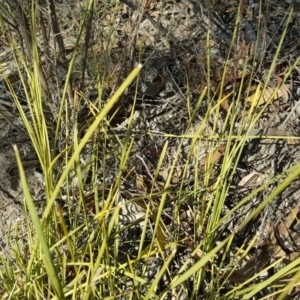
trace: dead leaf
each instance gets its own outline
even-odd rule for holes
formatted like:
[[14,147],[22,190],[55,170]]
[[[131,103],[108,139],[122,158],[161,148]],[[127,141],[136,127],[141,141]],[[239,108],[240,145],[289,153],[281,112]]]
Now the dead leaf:
[[255,255],[253,255],[241,269],[234,271],[231,275],[226,274],[227,278],[231,283],[240,284],[244,282],[252,277],[257,273],[261,271],[269,262],[271,258],[275,259],[282,258],[286,259],[288,261],[292,261],[300,256],[300,252],[296,251],[285,251],[286,246],[279,245],[285,243],[278,240],[281,236],[291,236],[292,240],[296,241],[300,239],[299,233],[292,232],[289,228],[292,224],[297,216],[300,208],[300,204],[291,211],[291,212],[285,219],[281,221],[277,227],[272,229],[268,240]]
[[276,258],[281,257],[287,259],[291,261],[300,256],[300,252],[294,251],[293,247],[294,245],[296,249],[300,243],[300,237],[298,233],[290,229],[290,227],[296,218],[299,211],[300,205],[295,207],[285,219],[281,220],[270,236],[270,245],[273,246],[269,249],[273,251],[273,257]]
[[223,155],[226,149],[227,145],[228,144],[224,144],[219,147],[219,148],[215,150],[211,153],[207,154],[200,162],[200,166],[204,166],[208,163],[210,163],[212,165],[216,163]]
[[[157,241],[162,250],[163,249],[165,248],[166,241],[166,238],[167,230],[165,225],[161,218],[160,217],[159,224],[157,230]],[[142,200],[138,200],[138,201],[133,202],[138,206],[145,212],[147,211],[147,205]],[[150,217],[153,223],[155,224],[158,217],[157,212],[156,210],[151,210]]]
[[245,186],[261,184],[264,180],[265,175],[264,174],[260,174],[256,172],[251,172],[251,173],[243,177],[241,181],[238,184],[238,186]]
[[280,86],[279,90],[281,94],[281,96],[286,103],[289,99],[290,88],[290,84],[281,83],[283,82],[283,81],[281,77],[277,75],[275,76],[277,81]]
[[[173,184],[177,184],[181,181],[182,177],[182,173],[183,171],[182,167],[177,167],[173,169],[173,172],[171,182]],[[172,167],[167,167],[160,171],[159,174],[163,179],[165,181],[166,181],[169,175],[171,168]]]
[[277,90],[277,88],[268,87],[263,90],[261,90],[257,93],[255,93],[252,95],[246,98],[246,101],[253,104],[254,105],[262,105],[268,102],[272,96],[273,95],[272,101],[273,100],[277,100],[281,97],[286,97],[286,91],[282,91],[281,89]]
[[244,266],[240,269],[235,271],[231,274],[228,276],[227,280],[232,283],[239,284],[243,283],[252,277],[261,270],[267,265],[271,258],[271,256],[269,250],[269,246],[265,243],[260,250],[258,250],[257,254],[253,255]]
[[230,107],[230,106],[228,102],[227,97],[225,97],[223,101],[221,102],[221,106],[227,113]]
[[139,191],[143,191],[143,192],[147,190],[145,183],[145,179],[144,176],[137,174],[136,177],[136,187]]

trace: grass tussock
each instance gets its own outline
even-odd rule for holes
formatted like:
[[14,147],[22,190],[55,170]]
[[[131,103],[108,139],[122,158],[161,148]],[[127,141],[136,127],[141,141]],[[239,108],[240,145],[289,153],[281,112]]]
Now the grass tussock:
[[[299,259],[297,248],[298,232],[291,227],[298,224],[299,205],[289,200],[297,190],[300,165],[297,155],[289,157],[288,152],[297,153],[299,136],[291,117],[296,110],[292,104],[292,76],[298,69],[300,56],[296,54],[287,66],[284,50],[293,32],[295,15],[291,6],[285,14],[261,2],[256,8],[257,17],[247,23],[248,16],[242,3],[224,10],[229,16],[231,36],[227,40],[215,26],[213,8],[201,3],[211,26],[201,34],[195,28],[190,38],[180,43],[180,34],[166,31],[162,25],[158,31],[168,40],[154,46],[148,44],[148,36],[141,32],[146,20],[155,26],[160,23],[153,12],[155,4],[126,1],[84,1],[80,2],[66,1],[65,5],[52,1],[33,1],[28,7],[20,1],[0,4],[1,34],[11,55],[10,63],[1,62],[1,75],[11,99],[0,106],[0,119],[11,125],[11,142],[22,195],[20,221],[9,220],[0,255],[0,299],[283,299],[298,293]],[[30,152],[34,157],[35,167],[28,170],[26,155],[19,148],[23,140],[30,139]],[[266,18],[267,8],[281,21],[277,31],[272,31],[273,21]],[[289,110],[279,124],[274,111],[284,104]],[[270,40],[261,36],[267,29],[274,34]],[[32,181],[40,181],[38,192],[32,188]],[[16,131],[21,137],[21,142],[13,142]],[[284,209],[278,204],[283,198],[287,204]],[[228,45],[218,44],[219,37]]]

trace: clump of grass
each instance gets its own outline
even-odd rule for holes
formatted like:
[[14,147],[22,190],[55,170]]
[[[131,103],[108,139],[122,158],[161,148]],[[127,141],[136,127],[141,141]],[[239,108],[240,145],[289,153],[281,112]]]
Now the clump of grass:
[[[257,280],[267,267],[257,271],[242,284],[232,284],[229,277],[242,262],[256,242],[255,236],[246,244],[238,248],[234,246],[235,236],[299,175],[299,165],[294,166],[281,175],[269,179],[224,213],[224,208],[229,192],[230,186],[247,139],[251,136],[251,130],[268,104],[257,113],[259,101],[274,69],[284,37],[284,33],[262,89],[258,87],[250,109],[238,121],[238,113],[245,85],[241,84],[239,90],[233,92],[224,118],[222,114],[222,105],[229,97],[223,89],[227,68],[226,64],[218,98],[214,96],[210,85],[203,91],[194,105],[187,101],[189,119],[186,131],[180,136],[172,136],[167,132],[162,136],[176,138],[179,142],[163,185],[160,180],[161,169],[169,154],[169,144],[165,143],[160,153],[149,187],[144,189],[145,193],[135,194],[123,189],[124,178],[136,171],[127,169],[133,150],[132,128],[137,99],[135,95],[127,127],[123,137],[110,131],[109,122],[113,117],[116,104],[140,72],[141,65],[137,65],[107,101],[104,87],[111,78],[108,70],[92,69],[99,100],[95,104],[79,92],[73,93],[71,76],[84,31],[91,28],[94,1],[88,1],[67,71],[62,91],[59,104],[47,98],[41,77],[41,54],[38,45],[37,2],[33,1],[30,14],[31,26],[30,51],[21,51],[15,37],[9,35],[9,41],[15,55],[15,60],[27,103],[27,111],[23,107],[11,83],[7,83],[41,166],[44,179],[45,204],[42,210],[38,209],[28,186],[18,149],[14,146],[24,197],[24,217],[26,221],[27,238],[19,241],[18,236],[24,233],[24,229],[16,227],[12,233],[8,230],[7,241],[11,248],[11,255],[1,256],[0,276],[2,284],[1,299],[71,299],[166,299],[171,296],[185,299],[250,298],[290,273],[295,275],[288,285],[275,290],[281,297],[296,284],[298,260],[284,267],[277,273],[265,280]],[[276,181],[281,183],[228,235],[224,227],[239,209],[250,202],[256,194]],[[107,147],[108,139],[116,139],[116,144],[109,155],[116,157],[117,170],[113,182],[106,184],[108,154]],[[130,221],[125,225],[120,221],[121,210],[133,202],[138,209],[142,219]],[[126,233],[140,224],[141,230],[135,255],[125,254],[121,258],[125,243],[132,243],[134,238]],[[191,214],[193,236],[182,234],[186,227],[181,220],[182,206],[188,207]],[[78,108],[82,102],[90,108],[85,127],[79,129]],[[181,151],[186,140],[190,141],[188,155],[181,169],[182,177],[177,177],[177,171]],[[147,264],[156,259],[162,261],[150,282],[147,278]],[[174,260],[183,247],[188,249],[186,256],[174,273]],[[204,101],[208,104],[200,126],[194,127],[195,120]],[[192,188],[187,190],[185,178],[190,171],[191,162],[195,166]],[[111,42],[106,39],[107,49],[102,54],[101,61],[110,60]],[[102,7],[103,11],[110,9],[112,19],[117,19],[118,4],[112,7]],[[103,158],[101,185],[99,190],[99,156]],[[90,155],[83,165],[81,154],[88,148]],[[85,190],[88,181],[92,189],[92,202]],[[58,200],[63,197],[68,214],[64,213]],[[217,169],[218,175],[214,170],[219,161],[218,152],[223,149],[222,160]],[[166,209],[172,206],[171,222],[167,220]],[[50,124],[46,114],[49,108],[54,119]],[[212,131],[207,135],[207,125],[213,119]],[[174,191],[172,179],[179,178],[179,183]],[[204,146],[206,155],[202,161],[199,154]],[[243,124],[236,135],[235,123]],[[221,130],[217,125],[220,118],[224,120]],[[90,42],[87,31],[84,40]],[[179,228],[177,232],[172,232],[169,228]],[[210,63],[208,54],[207,64],[209,71]],[[199,295],[199,291],[205,291],[205,295]],[[149,238],[149,223],[152,230]],[[113,24],[110,29],[112,40]],[[136,184],[145,185],[141,180]],[[124,243],[123,234],[128,238]],[[248,67],[246,59],[244,69]],[[230,61],[230,54],[226,62]]]

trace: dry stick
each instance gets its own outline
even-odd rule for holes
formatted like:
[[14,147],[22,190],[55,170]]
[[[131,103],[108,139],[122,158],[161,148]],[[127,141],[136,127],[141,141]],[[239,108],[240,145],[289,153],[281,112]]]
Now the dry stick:
[[286,118],[281,125],[285,125],[289,119],[290,119],[293,114],[297,109],[297,107],[298,109],[300,105],[300,101],[296,101],[296,103],[293,107],[292,109]]
[[[63,61],[64,64],[67,65],[67,61],[66,56],[64,44],[59,24],[57,17],[55,8],[55,4],[53,0],[49,0],[49,7],[51,20],[52,28],[53,32],[58,44],[59,50],[59,56]],[[69,104],[72,109],[73,107],[74,99],[73,99],[71,83],[70,84],[70,80],[67,84],[68,86],[68,90]]]
[[[25,40],[25,46],[27,50],[27,54],[22,42],[21,43],[22,50],[24,57],[28,57],[27,61],[31,61],[33,57],[32,48],[32,38],[33,38],[28,21],[23,8],[20,3],[17,2],[17,0],[12,0],[8,4],[8,1],[6,0],[7,3],[11,8],[16,17],[16,19],[20,21],[17,32],[20,34],[21,40]],[[47,80],[41,63],[39,63],[39,77],[42,88],[43,94],[46,98],[49,98],[50,91],[49,88],[49,84]],[[56,119],[56,110],[52,102],[48,100],[47,104],[51,111],[53,117]],[[38,55],[40,56],[41,51],[39,47],[36,42],[36,46],[38,51]]]
[[258,137],[263,136],[288,136],[286,137],[293,136],[300,137],[300,132],[295,130],[290,130],[292,131],[275,128],[267,128],[265,129],[251,129],[248,134],[249,135],[253,135]]
[[[11,16],[10,14],[7,10],[7,8],[3,5],[4,4],[0,2],[1,19],[5,21],[3,22],[6,23],[10,26],[15,30],[16,30],[19,35],[19,33],[18,26],[17,26],[8,20],[8,18],[12,18],[12,14]],[[4,14],[9,14],[6,18],[4,15]],[[20,39],[22,39],[21,36]]]
[[[21,41],[25,40],[25,46],[27,50],[27,55],[22,41],[21,44],[22,50],[24,57],[28,56],[28,61],[32,60],[32,36],[28,21],[24,11],[20,4],[15,0],[10,0],[9,4],[8,1],[6,0],[6,3],[11,9],[15,15],[17,20],[20,20],[19,26],[17,26],[17,31],[21,39]],[[44,95],[47,96],[49,95],[49,86],[43,69],[41,64],[39,64],[39,77]],[[48,104],[50,108],[53,115],[54,116],[55,116],[54,112],[54,108],[52,104],[52,103],[49,102]],[[38,46],[39,45],[36,45],[38,50],[39,55],[41,51]]]
[[48,58],[50,57],[49,48],[50,48],[49,43],[49,37],[47,35],[46,28],[44,20],[43,13],[41,9],[40,8],[38,12],[39,16],[40,24],[41,28],[43,43],[43,47],[44,55]]
[[[15,15],[17,20],[20,20],[20,26],[19,26],[21,34],[22,37],[25,42],[26,47],[28,52],[28,57],[29,61],[32,57],[32,36],[28,21],[27,19],[24,11],[20,4],[15,0],[6,0],[7,5],[10,6]],[[41,66],[41,64],[39,64],[39,75],[41,84],[45,95],[47,95],[49,90],[48,87],[47,81],[45,75]],[[23,48],[23,53],[25,57],[26,55],[24,50]],[[39,50],[38,48],[39,52],[40,54],[40,48]]]
[[144,7],[142,7],[139,14],[138,15],[138,19],[135,23],[135,27],[133,31],[132,37],[129,42],[127,40],[126,47],[124,52],[123,59],[121,68],[124,72],[119,72],[118,76],[117,83],[119,86],[122,80],[122,77],[128,72],[128,68],[126,56],[128,52],[128,49],[131,49],[130,54],[130,63],[131,61],[130,69],[133,69],[136,65],[135,54],[136,50],[135,47],[137,39],[138,31],[138,29],[142,21],[142,20],[144,13]]
[[58,44],[59,50],[59,56],[62,57],[63,61],[66,61],[65,50],[63,39],[61,33],[60,28],[57,17],[55,7],[54,1],[53,0],[49,0],[49,5],[50,13],[52,28],[53,32]]
[[[87,64],[87,58],[89,46],[90,44],[92,27],[93,13],[94,12],[93,8],[93,6],[89,12],[88,11],[88,16],[86,25],[85,42],[84,52],[82,66],[82,72],[81,77],[80,90],[84,89],[83,88],[85,76],[85,72]],[[94,1],[93,4],[94,6]]]
[[[43,43],[43,57],[46,59],[44,60],[49,62],[51,56],[50,54],[50,50],[49,39],[50,33],[49,31],[47,35],[47,27],[45,24],[44,11],[43,13],[42,8],[41,7],[38,11],[39,22],[41,30]],[[57,99],[56,94],[51,83],[48,85],[49,91],[48,95],[49,95],[50,100],[46,102],[50,108],[53,120],[57,119],[58,112],[57,114],[59,103],[58,104],[56,100]],[[53,76],[53,67],[46,64],[45,63],[46,69],[46,71],[48,78]],[[44,114],[46,119],[50,123],[51,121],[48,114]],[[41,62],[42,60],[44,58],[41,58]]]
[[[24,46],[24,38],[21,33],[19,24],[14,24],[11,22],[6,19],[8,18],[4,18],[2,14],[1,18],[10,26],[16,31],[18,36],[20,39],[20,44],[24,57],[26,52]],[[10,2],[7,0],[4,3],[9,9],[15,13],[17,13],[17,11],[19,8],[19,3],[15,2],[17,1],[11,0],[15,3]],[[4,4],[0,3],[2,12],[7,13],[7,8],[2,5]],[[11,12],[8,12],[10,18],[11,18],[15,17],[9,13]],[[15,19],[20,20],[23,18],[19,16]],[[21,29],[22,31],[22,28]],[[30,49],[31,51],[31,48]]]
[[[15,103],[11,102],[12,101],[3,100],[3,95],[0,99],[0,106],[2,103],[5,107],[6,106],[14,108],[16,107]],[[23,108],[21,109],[28,109],[28,105],[19,105]],[[9,98],[5,98],[11,100],[12,98],[9,93],[6,93],[5,96],[9,96]]]

